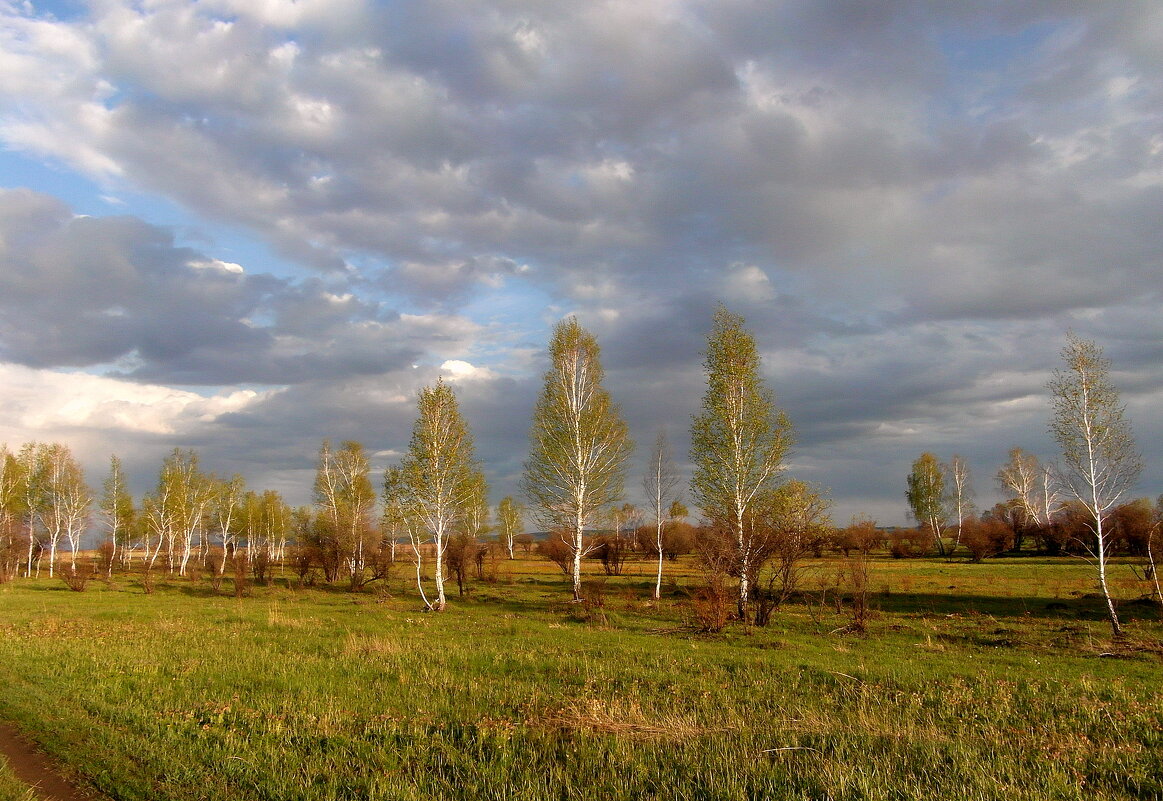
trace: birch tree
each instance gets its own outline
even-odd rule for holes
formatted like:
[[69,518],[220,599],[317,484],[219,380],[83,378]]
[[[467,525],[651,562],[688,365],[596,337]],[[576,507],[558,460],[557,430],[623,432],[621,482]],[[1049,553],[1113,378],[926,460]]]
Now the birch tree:
[[1037,456],[1028,453],[1018,446],[1009,451],[1009,459],[997,472],[997,481],[1009,495],[1017,500],[1029,518],[1040,527],[1048,526],[1058,506],[1058,494],[1053,485],[1052,472],[1048,467],[1041,464]]
[[656,581],[652,596],[654,600],[660,600],[664,559],[664,527],[670,518],[669,511],[678,500],[677,491],[681,480],[675,465],[668,438],[664,431],[659,431],[643,479],[643,486],[654,521],[657,556]]
[[232,548],[236,546],[237,537],[241,528],[240,521],[244,504],[245,480],[241,475],[235,474],[228,480],[217,479],[213,482],[211,504],[209,514],[210,528],[217,537],[221,547],[218,564],[212,568],[216,575],[221,576],[225,574],[227,559]]
[[149,561],[150,568],[164,546],[169,571],[184,575],[196,544],[200,546],[205,533],[208,512],[214,496],[212,479],[201,471],[198,454],[193,450],[175,448],[164,460],[159,475],[157,487],[146,512],[159,539],[156,549]]
[[[464,521],[483,504],[485,489],[483,476],[477,468],[472,437],[460,411],[454,392],[443,380],[438,380],[435,386],[422,388],[418,397],[418,416],[414,426],[409,449],[392,481],[399,484],[401,509],[421,524],[435,550],[434,562],[435,596],[430,602],[424,593],[418,565],[417,572],[418,587],[427,609],[442,612],[446,607],[443,569],[446,547],[455,526]],[[412,538],[419,566],[420,551],[415,533]]]
[[83,472],[67,446],[60,443],[51,443],[40,450],[37,461],[37,481],[40,497],[39,516],[46,533],[50,551],[49,575],[53,577],[57,551],[62,540],[67,540],[70,546],[70,565],[75,570],[76,556],[82,536],[88,524],[92,495],[84,480]]
[[746,619],[755,568],[755,556],[748,535],[747,519],[755,499],[774,488],[783,469],[783,461],[792,443],[791,425],[785,413],[775,407],[773,394],[762,381],[760,357],[752,334],[744,328],[743,318],[720,307],[715,314],[704,363],[708,383],[700,414],[693,417],[691,456],[695,468],[691,485],[693,498],[712,522],[730,529],[735,537],[735,571],[739,577],[737,608],[740,619]]
[[365,552],[374,546],[370,539],[379,536],[372,525],[371,516],[375,502],[375,492],[368,477],[370,465],[362,444],[352,441],[344,441],[336,452],[325,440],[320,451],[314,487],[315,502],[321,526],[321,547],[324,559],[324,570],[328,580],[336,579],[338,571],[345,570],[353,587],[362,584],[365,565]]
[[132,497],[127,488],[127,484],[120,460],[115,454],[110,459],[110,471],[103,484],[103,493],[99,506],[112,549],[110,553],[107,569],[107,577],[111,577],[114,564],[120,554],[124,563],[124,555],[129,543],[130,534],[136,512]]
[[946,553],[942,536],[945,523],[945,507],[944,503],[945,481],[945,471],[935,455],[925,451],[913,464],[908,478],[906,496],[912,515],[919,525],[929,529],[939,555],[944,557]]
[[948,500],[950,513],[957,520],[957,532],[954,544],[953,551],[961,544],[965,519],[973,513],[975,506],[973,499],[973,491],[970,470],[967,462],[959,454],[954,454],[946,470],[948,478],[947,484],[949,496]]
[[28,466],[17,454],[12,452],[5,446],[0,446],[0,583],[16,576],[19,569],[25,537],[31,537],[27,528],[31,511],[27,507],[29,472]]
[[1114,636],[1121,636],[1121,625],[1107,583],[1107,568],[1112,544],[1106,517],[1123,496],[1135,486],[1142,468],[1142,460],[1136,449],[1133,435],[1117,390],[1109,379],[1110,363],[1097,344],[1070,333],[1062,353],[1066,368],[1056,370],[1047,386],[1050,391],[1052,412],[1049,431],[1061,448],[1061,459],[1054,471],[1058,485],[1086,508],[1093,539],[1085,544],[1093,560]]
[[506,496],[500,502],[497,508],[497,519],[500,539],[507,552],[509,560],[515,559],[514,549],[515,539],[521,532],[523,523],[522,519],[524,510],[523,505],[510,496]]
[[544,388],[534,408],[530,452],[521,486],[530,502],[536,519],[551,530],[561,532],[562,539],[569,550],[573,601],[581,601],[581,560],[589,551],[584,532],[603,508],[621,498],[624,476],[624,465],[632,447],[624,420],[602,384],[603,372],[599,358],[600,351],[595,338],[572,317],[556,324],[549,347],[552,368],[546,373]]
[[432,603],[428,598],[424,588],[423,579],[424,533],[418,513],[413,504],[407,488],[404,474],[401,466],[388,467],[385,473],[383,483],[383,498],[384,508],[382,519],[384,529],[394,540],[402,534],[406,534],[413,553],[416,585],[425,609],[432,609]]

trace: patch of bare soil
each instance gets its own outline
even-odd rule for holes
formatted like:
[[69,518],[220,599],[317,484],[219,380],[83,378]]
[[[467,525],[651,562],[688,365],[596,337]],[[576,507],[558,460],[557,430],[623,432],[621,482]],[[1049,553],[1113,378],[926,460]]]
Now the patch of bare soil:
[[46,755],[40,751],[13,726],[0,721],[0,750],[12,771],[20,780],[31,787],[36,795],[44,801],[97,801],[101,796],[83,789],[66,778],[55,763]]

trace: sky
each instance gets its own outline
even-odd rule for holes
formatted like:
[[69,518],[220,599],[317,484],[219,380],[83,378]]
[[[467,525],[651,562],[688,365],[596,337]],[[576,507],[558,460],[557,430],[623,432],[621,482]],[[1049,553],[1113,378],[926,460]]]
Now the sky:
[[571,314],[599,338],[608,387],[639,444],[626,475],[627,498],[641,501],[641,475],[658,430],[665,429],[687,475],[688,426],[704,391],[702,352],[718,304],[744,317],[762,352],[764,379],[796,429],[786,473],[828,490],[837,523],[863,513],[887,525],[907,523],[906,474],[921,452],[966,458],[982,509],[1001,499],[994,476],[1013,445],[1052,460],[1047,387],[1069,330],[1104,347],[1146,465],[1137,495],[1163,493],[1163,318],[1163,4],[1156,2],[908,2],[904,0],[603,0],[578,4],[506,0],[56,0],[0,0],[0,443],[57,440],[71,445],[97,487],[116,452],[139,493],[148,489],[171,448],[196,448],[205,468],[307,504],[321,440],[363,442],[378,473],[407,449],[418,389],[442,376],[455,387],[495,501],[517,491],[552,325]]

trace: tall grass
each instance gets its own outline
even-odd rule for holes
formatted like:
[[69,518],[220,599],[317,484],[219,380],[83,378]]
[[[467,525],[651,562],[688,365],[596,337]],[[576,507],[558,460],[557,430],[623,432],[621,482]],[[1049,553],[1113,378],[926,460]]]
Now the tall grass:
[[[1132,645],[1112,645],[1084,592],[1064,590],[1065,609],[1053,608],[1052,566],[884,562],[873,566],[874,616],[867,638],[836,634],[848,613],[828,596],[828,563],[821,564],[813,593],[784,608],[766,629],[729,626],[722,635],[696,634],[682,593],[651,604],[633,574],[606,586],[600,617],[567,603],[560,580],[532,565],[516,568],[514,584],[481,586],[441,615],[423,615],[411,597],[255,587],[247,598],[228,598],[189,582],[160,583],[151,596],[132,584],[73,593],[56,583],[10,583],[0,590],[0,715],[14,720],[104,792],[118,799],[356,799],[865,798],[1074,799],[1163,797],[1163,667],[1156,644],[1163,631],[1151,612],[1132,625]],[[1076,580],[1069,564],[1061,580]]]

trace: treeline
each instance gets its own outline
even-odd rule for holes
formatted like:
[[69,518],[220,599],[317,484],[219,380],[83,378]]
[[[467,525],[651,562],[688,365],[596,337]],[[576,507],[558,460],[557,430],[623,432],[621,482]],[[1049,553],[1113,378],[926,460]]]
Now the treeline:
[[[91,489],[67,445],[29,442],[15,451],[0,446],[0,580],[60,571],[61,552],[67,552],[66,579],[81,584],[88,573],[77,560],[81,539],[92,523],[101,534],[95,568],[106,575],[135,566],[147,578],[162,572],[179,576],[208,574],[215,587],[231,572],[237,588],[246,581],[269,582],[276,568],[302,582],[343,582],[355,590],[386,577],[402,559],[413,565],[416,590],[427,610],[444,610],[448,579],[462,592],[470,575],[483,580],[497,562],[535,544],[525,531],[526,519],[550,534],[536,549],[570,576],[574,601],[582,602],[582,560],[598,560],[607,574],[618,575],[629,558],[650,558],[655,565],[654,598],[660,597],[666,560],[694,552],[706,579],[703,597],[712,619],[726,615],[761,623],[800,587],[805,560],[831,549],[849,556],[852,587],[862,586],[867,555],[882,549],[898,558],[932,554],[981,560],[1034,547],[1044,554],[1083,554],[1094,560],[1117,634],[1117,618],[1105,584],[1106,559],[1115,554],[1143,556],[1161,602],[1153,561],[1163,504],[1124,498],[1142,468],[1113,390],[1105,382],[1106,363],[1094,345],[1071,336],[1064,354],[1068,367],[1051,382],[1055,407],[1051,430],[1063,447],[1063,462],[1048,467],[1016,447],[996,477],[1009,499],[978,515],[968,465],[957,455],[946,465],[927,452],[914,462],[905,496],[918,528],[885,532],[864,518],[840,529],[832,524],[826,491],[786,475],[784,461],[794,439],[791,423],[761,379],[759,350],[740,317],[719,308],[705,350],[706,393],[690,427],[692,480],[681,482],[665,433],[660,431],[640,476],[647,503],[641,510],[623,502],[632,445],[618,407],[604,388],[597,341],[571,317],[556,326],[549,344],[550,366],[534,410],[520,501],[510,496],[490,508],[487,483],[453,388],[441,381],[420,390],[410,445],[400,461],[375,478],[360,442],[323,443],[318,455],[312,505],[292,509],[277,492],[249,490],[241,476],[222,477],[204,470],[195,451],[176,449],[163,460],[154,488],[135,503],[115,455],[99,492]],[[687,522],[686,494],[702,512],[698,527]]]
[[[996,473],[995,480],[1007,499],[978,514],[969,466],[957,455],[944,464],[933,453],[925,452],[913,464],[906,493],[912,516],[919,523],[916,529],[897,529],[882,535],[882,544],[896,558],[933,555],[953,557],[964,556],[978,562],[985,558],[1022,553],[1035,553],[1047,556],[1092,556],[1097,548],[1093,516],[1084,503],[1074,498],[1064,497],[1050,467],[1042,464],[1037,457],[1016,447],[1010,451],[1009,459]],[[1137,498],[1111,506],[1103,515],[1106,524],[1104,550],[1110,556],[1146,557],[1152,562],[1160,544],[1163,521],[1163,494],[1154,503],[1148,498]]]

